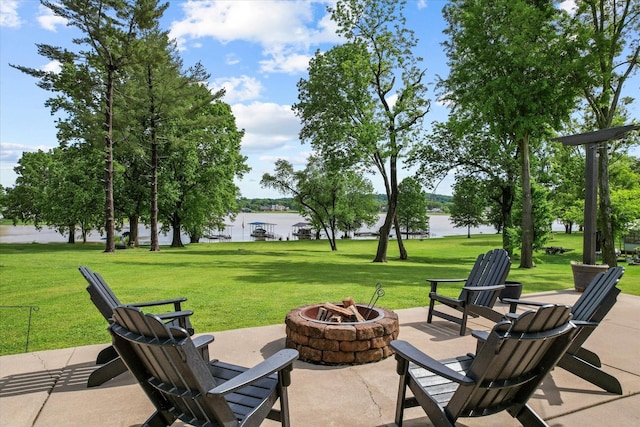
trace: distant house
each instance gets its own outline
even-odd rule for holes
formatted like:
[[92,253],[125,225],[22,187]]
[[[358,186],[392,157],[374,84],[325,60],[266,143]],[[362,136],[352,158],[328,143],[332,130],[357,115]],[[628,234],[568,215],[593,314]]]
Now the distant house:
[[286,206],[280,205],[275,204],[277,205],[264,206],[260,206],[260,210],[263,211],[286,211],[290,209]]

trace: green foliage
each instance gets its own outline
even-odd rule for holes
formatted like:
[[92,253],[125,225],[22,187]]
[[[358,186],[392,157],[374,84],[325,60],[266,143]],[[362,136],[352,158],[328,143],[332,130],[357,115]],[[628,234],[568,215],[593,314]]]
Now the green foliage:
[[[552,224],[555,219],[553,212],[552,205],[549,201],[550,192],[543,187],[536,183],[532,184],[532,199],[534,224],[533,228],[534,232],[532,241],[534,250],[540,250],[546,246],[552,234]],[[507,232],[511,234],[511,237],[515,244],[519,244],[519,237],[523,234],[518,227],[514,225],[515,227],[507,228]],[[522,213],[521,206],[517,205],[514,208],[514,219],[518,220]],[[514,221],[515,224],[519,223]]]
[[442,96],[452,104],[452,115],[468,116],[487,127],[496,139],[508,139],[517,145],[517,157],[520,162],[522,220],[521,251],[521,267],[532,268],[533,228],[530,159],[532,151],[550,128],[558,128],[569,116],[574,106],[579,90],[573,70],[580,59],[580,45],[559,28],[562,14],[552,1],[503,0],[492,2],[491,7],[481,0],[459,0],[449,2],[443,10],[448,26],[444,33],[449,37],[444,44],[448,58],[449,76],[440,85]]
[[625,235],[627,231],[631,229],[640,218],[640,186],[630,189],[613,190],[611,195],[612,211],[611,219],[614,229],[614,235],[617,239]]
[[274,174],[264,174],[261,181],[263,187],[272,188],[284,194],[293,195],[301,207],[300,214],[309,220],[316,230],[322,230],[326,233],[331,249],[337,251],[337,232],[341,229],[347,236],[364,225],[370,226],[376,223],[378,208],[372,195],[373,189],[371,183],[353,170],[345,169],[336,169],[336,166],[317,157],[311,157],[303,171],[294,171],[292,164],[282,159],[276,161]]
[[73,146],[65,148],[58,148],[45,152],[25,152],[14,169],[17,175],[16,186],[8,190],[4,215],[15,223],[19,221],[29,221],[39,228],[45,225],[56,229],[60,234],[69,236],[69,243],[74,243],[76,229],[81,232],[84,240],[88,231],[102,228],[101,189],[100,179],[102,171],[100,167],[101,161],[100,153],[87,146]]
[[472,176],[460,177],[454,186],[453,204],[451,208],[451,222],[457,227],[466,227],[468,232],[466,237],[470,238],[470,227],[476,227],[485,222],[484,215],[487,204],[486,199],[483,195],[482,187],[482,183]]
[[[585,100],[586,124],[590,129],[604,129],[619,125],[621,120],[625,118],[625,107],[632,99],[621,96],[623,87],[638,70],[640,65],[640,3],[636,0],[582,0],[576,2],[577,9],[568,26],[572,39],[584,47],[581,64],[573,70],[579,79],[577,86],[581,89]],[[612,222],[611,212],[612,208],[611,192],[609,186],[609,154],[607,144],[602,144],[599,148],[599,166],[598,185],[599,189],[598,216],[604,262],[610,265],[616,265],[615,242],[615,226]]]
[[404,179],[399,185],[398,204],[397,218],[402,230],[408,238],[410,233],[424,233],[429,231],[429,227],[427,211],[427,201],[425,193],[418,181],[413,178],[409,177]]
[[[423,60],[412,53],[417,44],[413,31],[407,29],[403,11],[406,2],[391,0],[339,0],[334,7],[329,7],[331,18],[336,24],[338,34],[344,37],[347,43],[335,47],[326,52],[317,52],[310,62],[308,79],[301,79],[298,85],[298,102],[292,109],[302,120],[301,140],[310,141],[316,151],[326,160],[339,162],[346,168],[356,165],[369,170],[375,169],[382,177],[387,194],[387,217],[383,225],[375,262],[385,262],[389,234],[396,214],[398,191],[397,165],[420,134],[422,119],[429,109],[430,102],[425,95],[427,89],[423,81],[424,71],[418,65]],[[392,95],[396,102],[390,102]]]

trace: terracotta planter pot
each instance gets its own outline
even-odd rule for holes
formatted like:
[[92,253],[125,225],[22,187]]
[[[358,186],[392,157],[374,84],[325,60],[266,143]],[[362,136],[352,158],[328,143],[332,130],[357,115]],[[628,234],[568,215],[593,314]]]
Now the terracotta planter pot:
[[576,262],[571,262],[572,272],[573,270],[574,284],[575,290],[579,292],[583,292],[592,280],[598,273],[607,271],[610,267],[606,264],[602,264],[594,265],[584,264]]

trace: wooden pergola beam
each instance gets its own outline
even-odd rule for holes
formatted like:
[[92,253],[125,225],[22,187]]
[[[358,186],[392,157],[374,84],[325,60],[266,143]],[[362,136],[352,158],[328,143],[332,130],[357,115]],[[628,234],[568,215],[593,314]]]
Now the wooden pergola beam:
[[598,166],[597,157],[598,146],[602,143],[623,138],[629,132],[636,130],[640,130],[640,126],[636,125],[629,125],[612,128],[609,128],[590,132],[555,138],[552,140],[560,142],[566,146],[570,146],[585,145],[586,156],[585,163],[585,195],[584,218],[583,259],[583,264],[595,265],[596,261],[597,209]]

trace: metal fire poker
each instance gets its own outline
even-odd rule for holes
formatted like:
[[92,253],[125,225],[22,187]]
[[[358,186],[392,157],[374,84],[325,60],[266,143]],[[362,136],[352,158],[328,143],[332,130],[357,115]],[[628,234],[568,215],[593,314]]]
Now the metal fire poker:
[[368,321],[370,313],[373,309],[379,298],[385,295],[385,292],[383,288],[382,290],[382,284],[380,282],[376,283],[376,284],[374,292],[367,306],[367,312],[365,317]]

